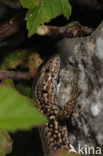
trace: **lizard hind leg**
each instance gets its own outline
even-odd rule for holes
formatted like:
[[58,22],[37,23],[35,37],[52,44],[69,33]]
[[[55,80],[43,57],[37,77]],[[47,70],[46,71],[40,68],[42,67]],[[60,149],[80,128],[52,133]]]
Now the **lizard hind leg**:
[[75,103],[74,101],[68,101],[70,102],[66,103],[63,109],[64,110],[61,110],[57,116],[57,118],[59,121],[63,121],[69,118],[73,110]]

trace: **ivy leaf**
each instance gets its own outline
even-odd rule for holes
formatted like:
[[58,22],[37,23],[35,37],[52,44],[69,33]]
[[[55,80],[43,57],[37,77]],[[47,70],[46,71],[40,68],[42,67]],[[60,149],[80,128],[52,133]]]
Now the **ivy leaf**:
[[0,130],[12,130],[12,131],[16,129],[27,129],[34,126],[38,126],[42,124],[46,121],[46,118],[38,111],[36,107],[33,107],[28,104],[32,103],[34,102],[30,99],[26,97],[19,94],[15,89],[7,87],[1,86],[0,87]]
[[[28,33],[29,37],[35,33],[36,33],[38,28],[40,25],[50,21],[51,19],[56,17],[57,16],[62,14],[63,15],[68,19],[70,17],[71,13],[71,7],[68,1],[69,0],[41,0],[43,1],[37,4],[39,5],[30,6],[30,3],[29,2],[22,0],[21,1],[24,7],[28,8],[30,9],[27,14],[26,16],[27,24],[27,28],[29,31]],[[32,2],[32,0],[29,1]],[[28,7],[27,4],[27,2],[28,3]]]

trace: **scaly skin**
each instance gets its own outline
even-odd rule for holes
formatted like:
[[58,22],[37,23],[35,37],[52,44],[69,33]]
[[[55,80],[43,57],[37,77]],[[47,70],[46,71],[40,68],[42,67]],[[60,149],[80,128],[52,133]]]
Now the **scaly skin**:
[[78,94],[77,87],[77,82],[76,78],[73,84],[72,99],[72,100],[65,105],[63,110],[59,110],[61,109],[59,107],[55,105],[55,100],[57,81],[60,68],[60,56],[58,55],[56,55],[52,57],[43,65],[42,66],[37,75],[34,81],[33,86],[32,94],[34,99],[37,101],[37,106],[42,113],[48,117],[48,123],[45,124],[39,129],[42,142],[43,145],[44,155],[47,156],[51,153],[55,151],[59,148],[63,147],[69,150],[70,149],[69,145],[69,141],[68,132],[65,122],[64,123],[62,122],[61,124],[60,120],[69,117],[75,103],[76,98]]

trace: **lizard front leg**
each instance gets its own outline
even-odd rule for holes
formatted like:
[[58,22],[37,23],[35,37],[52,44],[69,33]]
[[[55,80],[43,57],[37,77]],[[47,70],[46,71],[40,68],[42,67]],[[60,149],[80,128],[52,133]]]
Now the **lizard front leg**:
[[72,87],[72,95],[71,100],[66,103],[63,108],[64,109],[61,109],[57,116],[58,120],[61,121],[62,121],[69,118],[72,112],[76,102],[77,97],[79,96],[78,85],[78,69],[77,68],[74,70],[75,74],[74,79],[73,79],[71,87]]

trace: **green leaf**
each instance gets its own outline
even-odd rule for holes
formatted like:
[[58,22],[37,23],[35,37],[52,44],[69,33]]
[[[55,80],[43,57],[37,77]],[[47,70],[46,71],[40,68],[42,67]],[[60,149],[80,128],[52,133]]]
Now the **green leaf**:
[[36,5],[30,5],[34,3],[32,2],[34,1],[30,0],[30,2],[23,0],[21,0],[22,3],[24,7],[28,8],[30,9],[27,14],[26,16],[27,24],[27,28],[29,31],[29,37],[38,31],[37,30],[37,29],[40,25],[50,21],[51,19],[56,17],[57,16],[62,14],[63,15],[68,19],[70,17],[71,13],[71,7],[68,1],[69,0],[42,0],[42,4],[41,2]]
[[68,149],[61,147],[63,148],[60,148],[51,154],[50,156],[81,156],[81,155],[71,151],[68,151]]
[[32,9],[33,8],[36,6],[41,4],[42,0],[20,0],[22,5],[23,5],[24,8]]
[[3,86],[0,86],[0,129],[3,130],[8,130],[23,129],[27,129],[34,126],[38,126],[42,124],[46,121],[46,118],[38,111],[36,107],[33,107],[28,104],[32,103],[34,102],[30,99],[24,96],[20,95],[17,91],[12,88],[7,88]]
[[15,86],[18,91],[22,94],[26,96],[31,97],[31,89],[28,87],[26,87],[20,84],[18,84]]
[[13,80],[8,78],[7,79],[3,79],[1,83],[0,82],[1,85],[5,85],[5,86],[14,88],[15,87],[14,84]]
[[28,56],[30,52],[25,50],[21,50],[17,49],[19,50],[12,51],[6,55],[6,56],[0,66],[0,69],[3,70],[9,69],[11,68],[15,68],[19,65],[24,63],[23,62]]
[[6,154],[10,153],[12,150],[12,141],[10,137],[7,132],[4,132],[0,131],[0,156],[6,156]]
[[67,155],[70,156],[80,156],[82,155],[72,152],[71,152]]

